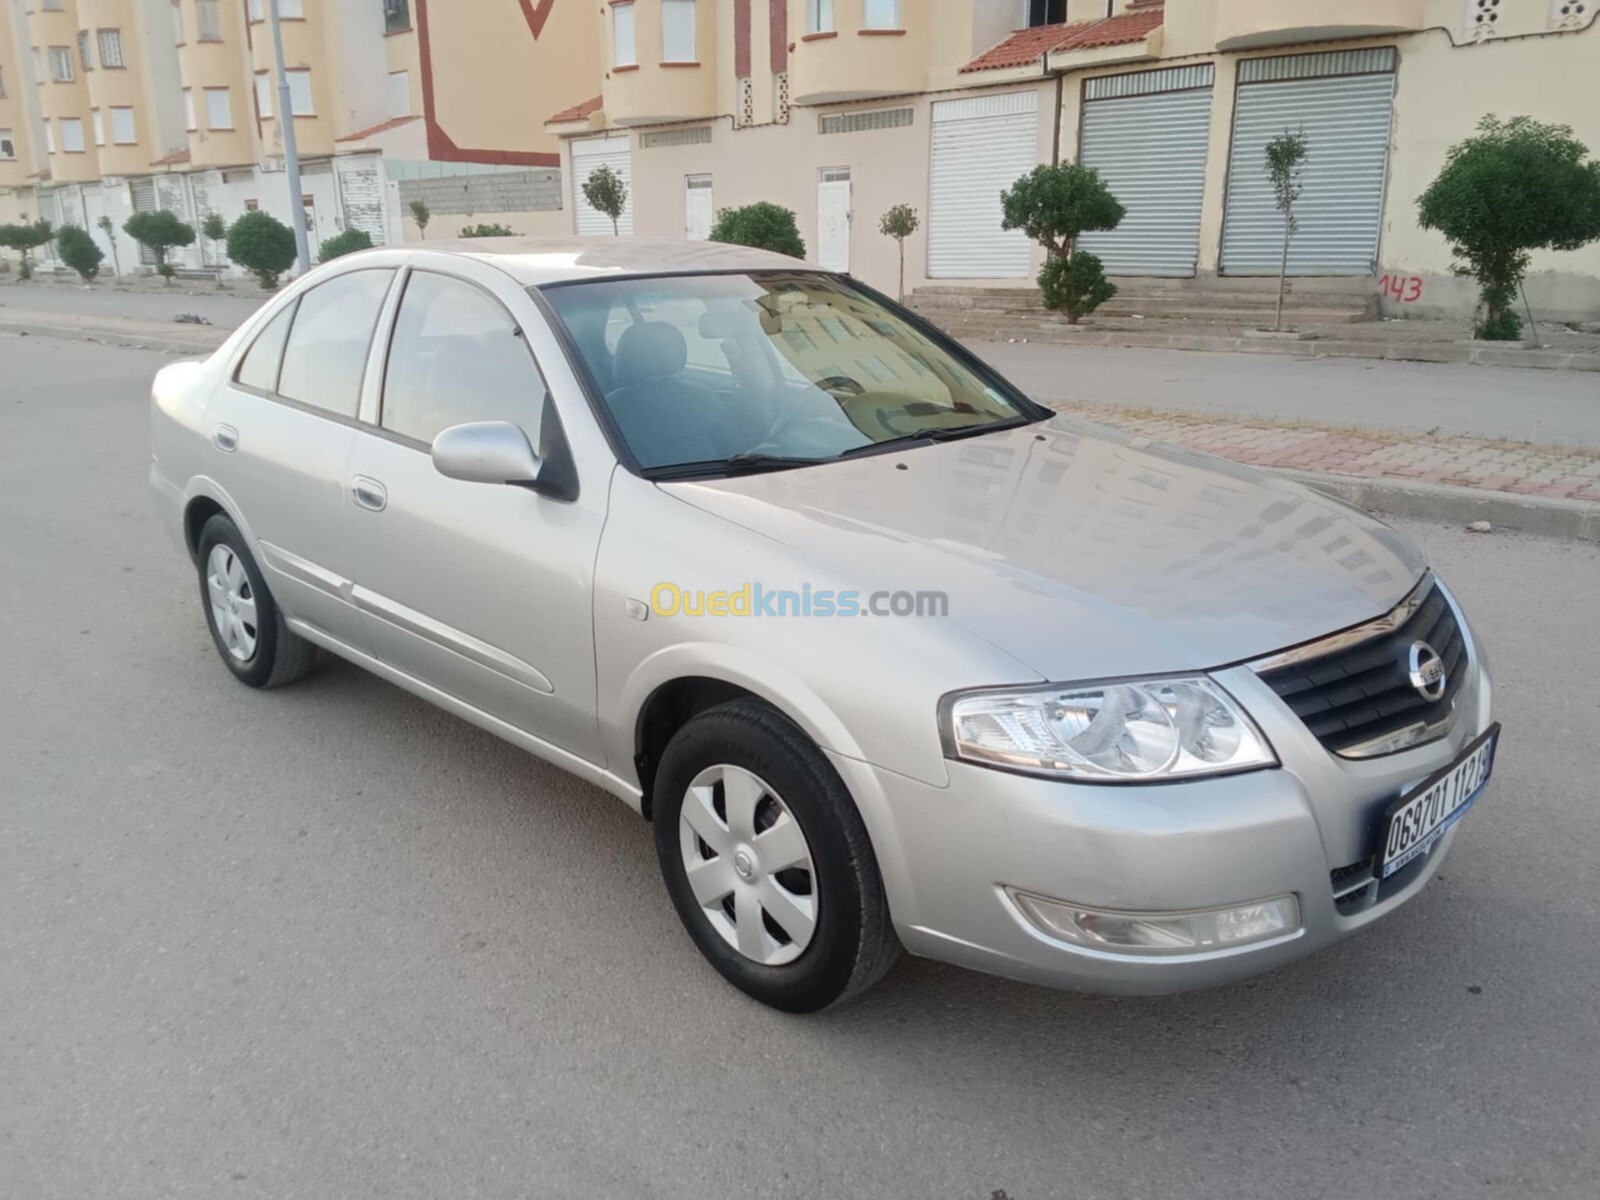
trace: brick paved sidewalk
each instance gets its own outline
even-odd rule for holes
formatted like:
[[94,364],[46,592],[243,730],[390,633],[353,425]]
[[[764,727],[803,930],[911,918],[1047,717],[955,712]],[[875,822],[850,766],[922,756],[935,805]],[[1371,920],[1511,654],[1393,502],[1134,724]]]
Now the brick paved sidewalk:
[[1521,495],[1600,501],[1600,452],[1578,449],[1462,437],[1332,428],[1256,420],[1226,419],[1082,406],[1073,409],[1089,418],[1152,438],[1259,466],[1302,470],[1368,479],[1391,479],[1398,483],[1438,483]]

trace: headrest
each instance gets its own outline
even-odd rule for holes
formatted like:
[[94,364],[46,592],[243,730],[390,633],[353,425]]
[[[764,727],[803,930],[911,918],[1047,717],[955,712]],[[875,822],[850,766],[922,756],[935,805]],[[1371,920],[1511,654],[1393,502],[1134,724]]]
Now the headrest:
[[623,386],[669,377],[683,370],[687,361],[687,348],[684,336],[674,325],[664,322],[638,322],[624,331],[619,341],[615,355],[617,382]]
[[763,329],[755,311],[737,302],[714,302],[699,319],[698,330],[701,336],[709,340],[723,340],[762,335]]

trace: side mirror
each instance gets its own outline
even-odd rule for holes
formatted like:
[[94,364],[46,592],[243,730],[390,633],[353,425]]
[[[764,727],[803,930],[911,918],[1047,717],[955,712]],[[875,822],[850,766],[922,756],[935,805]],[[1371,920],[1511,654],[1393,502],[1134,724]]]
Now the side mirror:
[[544,463],[534,451],[524,431],[514,424],[501,420],[460,424],[445,429],[436,436],[431,446],[431,457],[437,471],[447,477],[468,482],[519,485],[537,490]]

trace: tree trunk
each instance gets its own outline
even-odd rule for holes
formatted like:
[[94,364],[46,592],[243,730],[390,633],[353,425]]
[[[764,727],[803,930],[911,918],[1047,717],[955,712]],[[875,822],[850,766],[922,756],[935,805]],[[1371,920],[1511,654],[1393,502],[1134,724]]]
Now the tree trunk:
[[613,223],[614,237],[619,237],[620,235],[619,221],[617,217],[613,216],[612,219]]
[[904,239],[900,237],[897,241],[899,252],[899,271],[898,298],[899,302],[904,303],[905,298],[904,287]]
[[1286,283],[1287,261],[1291,241],[1292,221],[1290,209],[1286,208],[1284,212],[1284,229],[1274,327],[1275,332],[1282,330],[1282,318]]

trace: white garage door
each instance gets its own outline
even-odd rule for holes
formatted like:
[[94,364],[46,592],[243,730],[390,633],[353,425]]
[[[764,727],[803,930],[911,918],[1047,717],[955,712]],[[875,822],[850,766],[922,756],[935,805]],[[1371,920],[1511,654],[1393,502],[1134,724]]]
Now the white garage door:
[[932,107],[932,158],[928,229],[928,275],[935,278],[1019,278],[1028,275],[1032,243],[1019,231],[1003,232],[1000,193],[1037,164],[1037,92],[1028,91],[976,98],[936,102]]
[[1196,268],[1212,99],[1213,66],[1208,64],[1092,79],[1086,82],[1080,160],[1097,170],[1127,212],[1115,231],[1084,234],[1080,246],[1101,258],[1109,275],[1192,277]]
[[631,171],[630,138],[623,135],[576,140],[571,145],[573,170],[572,190],[577,234],[610,234],[614,232],[611,218],[592,207],[583,197],[582,184],[597,167],[606,165],[619,175],[628,188],[628,198],[615,231],[625,236],[633,233],[633,203]]
[[1307,144],[1302,193],[1294,206],[1298,228],[1290,249],[1288,271],[1294,275],[1364,275],[1372,272],[1376,263],[1387,168],[1396,55],[1392,46],[1373,49],[1247,60],[1240,64],[1221,256],[1222,272],[1234,275],[1277,274],[1280,261],[1283,225],[1263,163],[1266,143],[1286,131],[1303,133]]

